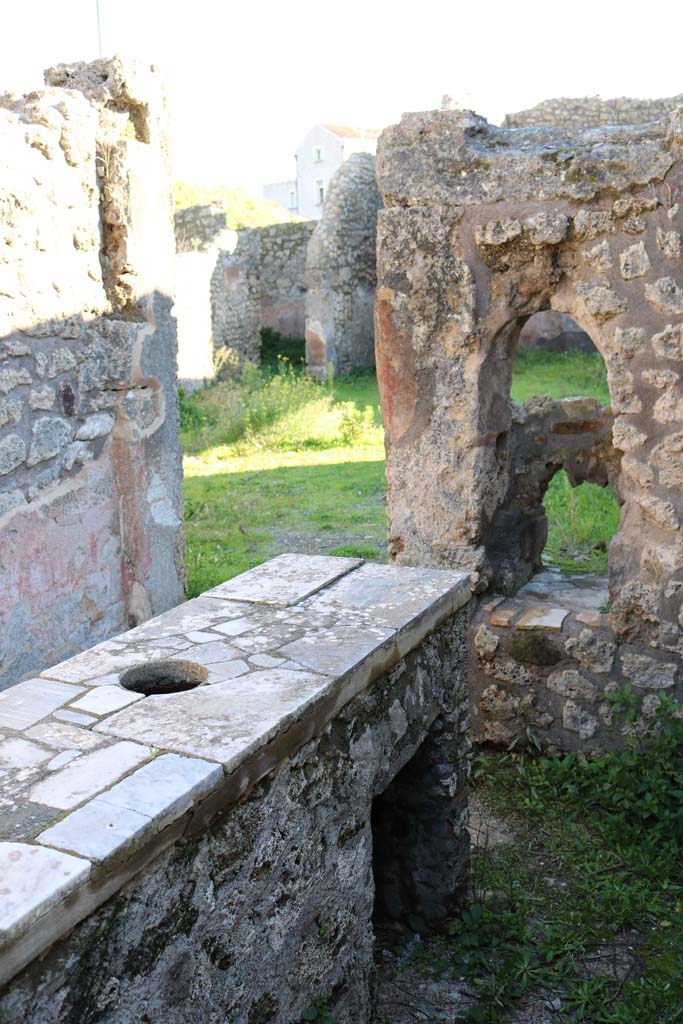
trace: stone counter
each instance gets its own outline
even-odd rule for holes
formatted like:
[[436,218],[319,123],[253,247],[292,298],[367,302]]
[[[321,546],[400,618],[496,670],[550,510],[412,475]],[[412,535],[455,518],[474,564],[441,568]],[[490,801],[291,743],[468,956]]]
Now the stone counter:
[[465,614],[471,584],[464,573],[363,564],[356,559],[284,555],[0,694],[0,886],[0,1018],[5,1022],[210,1022],[294,1022],[319,998],[332,1007],[337,1024],[362,1024],[370,1012],[373,914],[391,927],[418,930],[439,926],[458,908],[466,867],[466,769]]

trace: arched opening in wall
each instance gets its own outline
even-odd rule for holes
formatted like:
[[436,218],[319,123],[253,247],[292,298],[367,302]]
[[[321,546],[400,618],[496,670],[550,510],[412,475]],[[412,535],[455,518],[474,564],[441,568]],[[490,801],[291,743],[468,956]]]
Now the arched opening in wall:
[[[612,420],[606,366],[591,338],[568,315],[546,310],[530,318],[521,329],[513,372],[511,398],[523,405],[522,421],[512,429],[516,435],[513,449],[515,485],[522,507],[528,510],[532,524],[535,569],[546,567],[566,573],[607,573],[608,546],[619,525],[619,505],[611,485],[619,468],[611,443]],[[539,519],[533,522],[534,503]]]

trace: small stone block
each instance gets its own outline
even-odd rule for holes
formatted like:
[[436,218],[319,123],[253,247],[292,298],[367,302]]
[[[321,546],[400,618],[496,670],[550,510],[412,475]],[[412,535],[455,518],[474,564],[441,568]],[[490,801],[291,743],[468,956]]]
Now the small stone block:
[[98,800],[146,815],[154,821],[155,829],[159,830],[182,815],[218,785],[223,776],[223,769],[214,763],[175,754],[166,754],[156,758],[100,796]]
[[64,810],[70,809],[99,792],[119,779],[133,768],[139,765],[150,757],[149,749],[136,743],[120,742],[83,755],[73,763],[66,766],[42,781],[34,785],[29,795],[30,800]]
[[185,634],[187,640],[194,644],[203,644],[215,641],[215,635],[211,633],[198,630],[191,631]]
[[95,717],[81,712],[71,711],[67,709],[55,711],[53,717],[65,723],[72,723],[87,727],[91,727],[99,720]]
[[490,624],[494,626],[505,627],[509,626],[516,614],[518,610],[509,608],[507,609],[498,609],[493,612],[490,618]]
[[0,946],[5,946],[37,919],[89,878],[90,864],[86,861],[63,853],[24,843],[2,842],[0,846]]
[[593,610],[589,609],[578,613],[575,617],[577,622],[593,627],[598,627],[601,625],[602,617],[600,613]]
[[107,714],[120,709],[143,698],[142,694],[127,690],[120,686],[105,685],[94,688],[69,706],[74,709],[84,711],[99,716]]
[[55,847],[75,853],[94,861],[101,862],[142,840],[151,827],[150,819],[145,815],[129,809],[112,805],[97,797],[40,834],[36,839],[44,846]]
[[251,629],[254,623],[247,618],[239,618],[220,624],[214,624],[214,629],[229,636],[237,636]]
[[529,609],[524,613],[517,623],[517,628],[524,630],[539,629],[560,630],[565,619],[569,613],[567,609],[552,607],[538,606]]
[[218,639],[214,633],[212,637],[212,643],[208,643],[198,647],[192,648],[181,653],[172,655],[170,660],[189,661],[206,666],[214,663],[227,661],[238,656],[240,652],[226,643]]

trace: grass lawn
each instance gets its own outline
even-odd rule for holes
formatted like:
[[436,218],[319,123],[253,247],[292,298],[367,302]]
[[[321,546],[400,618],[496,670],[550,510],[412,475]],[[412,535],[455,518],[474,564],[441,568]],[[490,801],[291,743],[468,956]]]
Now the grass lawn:
[[[181,400],[181,440],[184,452],[188,596],[193,596],[285,550],[335,554],[356,554],[379,562],[385,559],[386,526],[384,452],[377,384],[373,372],[356,373],[325,386],[306,379],[300,372],[301,351],[291,339],[286,341],[287,362],[276,363],[277,338],[265,338],[263,372],[248,370],[238,383],[221,384]],[[591,484],[572,490],[563,471],[553,479],[545,500],[550,522],[547,559],[569,571],[606,571],[604,546],[615,532],[619,514],[614,495]],[[571,394],[590,394],[608,402],[604,365],[598,358],[581,354],[559,355],[531,352],[518,357],[511,396],[520,402],[534,394],[548,393],[558,398]]]

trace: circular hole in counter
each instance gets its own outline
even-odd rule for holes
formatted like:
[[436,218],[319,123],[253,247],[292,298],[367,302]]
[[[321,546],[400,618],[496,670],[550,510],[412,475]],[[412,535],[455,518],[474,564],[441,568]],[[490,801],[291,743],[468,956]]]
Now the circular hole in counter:
[[206,681],[208,677],[208,670],[205,666],[189,661],[168,659],[144,663],[131,667],[120,675],[120,685],[127,689],[147,696],[180,693],[193,689]]

